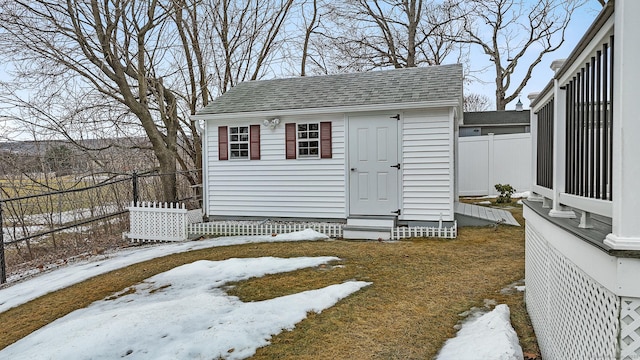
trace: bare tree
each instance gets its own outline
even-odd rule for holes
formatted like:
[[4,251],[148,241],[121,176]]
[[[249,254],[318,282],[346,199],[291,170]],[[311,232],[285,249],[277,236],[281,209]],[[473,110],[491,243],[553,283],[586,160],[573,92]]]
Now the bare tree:
[[221,0],[214,3],[211,9],[211,20],[209,24],[208,33],[210,40],[209,46],[214,49],[212,53],[216,87],[219,93],[223,93],[240,82],[246,80],[256,80],[272,69],[267,68],[272,65],[273,57],[277,56],[279,48],[283,44],[282,31],[289,16],[294,0],[253,0],[241,2],[229,0]]
[[381,67],[391,67],[398,68],[440,64],[457,49],[457,44],[449,40],[461,31],[454,20],[461,16],[453,2],[447,1],[439,3],[422,0],[372,0],[352,0],[334,5],[334,24],[324,35],[332,40],[332,46],[340,50],[342,61],[339,67],[358,71]]
[[[528,2],[512,0],[466,0],[462,5],[464,13],[468,14],[464,19],[464,33],[459,41],[477,46],[487,55],[495,71],[495,100],[497,110],[504,110],[507,104],[517,97],[530,79],[534,68],[540,63],[543,57],[559,48],[565,42],[565,33],[573,12],[580,3],[576,0],[547,0]],[[524,75],[518,79],[513,78],[515,71],[522,67],[526,68]]]
[[483,94],[471,93],[464,96],[463,109],[464,112],[474,112],[487,111],[491,104],[491,99],[487,96]]
[[303,46],[301,56],[300,72],[300,76],[306,76],[307,59],[309,58],[309,48],[311,37],[316,29],[319,27],[319,23],[318,0],[311,0],[311,9],[309,18],[307,18],[306,14],[303,9],[302,15],[305,30],[304,35]]
[[[274,57],[272,50],[277,48],[293,0],[275,0],[238,2],[227,0],[68,0],[64,2],[44,0],[0,0],[0,43],[3,49],[1,57],[16,64],[14,72],[16,81],[4,87],[4,97],[22,110],[18,120],[34,124],[44,131],[57,132],[71,141],[91,130],[93,135],[99,132],[112,137],[118,134],[142,134],[148,138],[161,173],[174,175],[179,165],[182,170],[201,165],[200,138],[189,117],[200,107],[206,105],[213,95],[222,93],[239,81],[258,78],[271,70],[269,66]],[[176,175],[162,176],[165,201],[175,201]],[[196,176],[191,182],[199,183],[201,176]],[[17,91],[22,88],[32,92]]]

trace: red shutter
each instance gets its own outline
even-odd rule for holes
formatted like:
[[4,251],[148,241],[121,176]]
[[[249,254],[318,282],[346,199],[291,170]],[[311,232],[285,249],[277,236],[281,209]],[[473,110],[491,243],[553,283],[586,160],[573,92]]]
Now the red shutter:
[[260,125],[250,125],[250,160],[260,160]]
[[226,126],[219,126],[218,129],[218,146],[219,160],[228,160],[228,127]]
[[332,137],[331,122],[320,122],[320,144],[321,158],[332,158]]
[[286,155],[286,159],[296,159],[297,155],[296,148],[296,123],[286,123],[285,126],[285,135]]

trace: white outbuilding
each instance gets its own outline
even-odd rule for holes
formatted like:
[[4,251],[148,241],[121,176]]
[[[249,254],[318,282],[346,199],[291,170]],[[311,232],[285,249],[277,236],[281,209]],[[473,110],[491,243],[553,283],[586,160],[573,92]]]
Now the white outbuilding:
[[262,219],[317,220],[346,222],[345,237],[372,238],[389,237],[379,230],[390,224],[452,224],[454,220],[454,203],[457,198],[455,175],[458,124],[462,121],[463,85],[463,70],[461,65],[449,65],[357,73],[242,82],[211,102],[194,116],[194,120],[202,122],[203,131],[203,209],[209,219]]

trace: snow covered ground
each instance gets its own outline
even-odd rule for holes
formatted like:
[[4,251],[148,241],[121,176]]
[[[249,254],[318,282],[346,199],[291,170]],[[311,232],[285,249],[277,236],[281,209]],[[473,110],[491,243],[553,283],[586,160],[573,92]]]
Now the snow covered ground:
[[[227,295],[222,288],[227,283],[265,275],[321,265],[339,259],[334,257],[308,257],[288,259],[267,257],[250,259],[231,259],[220,261],[199,261],[181,266],[149,278],[134,287],[135,292],[125,292],[72,312],[0,351],[0,358],[15,359],[31,359],[44,357],[50,359],[68,359],[72,358],[109,359],[124,357],[135,359],[190,359],[209,358],[244,359],[254,354],[257,348],[268,345],[270,338],[284,330],[291,330],[312,311],[318,313],[332,306],[345,297],[371,284],[356,280],[259,302],[243,303],[238,298]],[[78,283],[91,277],[164,255],[212,247],[262,242],[325,240],[326,236],[310,229],[300,232],[275,236],[238,236],[199,241],[158,245],[122,251],[96,259],[64,267],[0,289],[0,313],[50,292]],[[494,359],[522,359],[522,351],[509,320],[509,311],[507,305],[499,305],[493,311],[464,323],[456,338],[448,340],[437,360]]]

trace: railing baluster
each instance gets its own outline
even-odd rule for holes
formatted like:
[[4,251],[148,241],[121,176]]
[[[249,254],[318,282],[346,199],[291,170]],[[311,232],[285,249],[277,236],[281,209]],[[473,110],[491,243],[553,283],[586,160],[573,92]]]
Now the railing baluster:
[[594,115],[596,115],[595,124],[595,140],[596,138],[594,157],[595,155],[595,188],[594,197],[600,200],[601,196],[600,190],[601,184],[601,122],[602,100],[601,84],[602,82],[602,73],[601,69],[602,65],[602,52],[598,50],[596,57],[596,66],[597,70],[596,75],[596,92],[595,101],[597,105],[597,110]]
[[590,68],[590,88],[589,121],[589,128],[588,132],[590,137],[589,143],[587,148],[589,155],[589,197],[594,198],[595,172],[595,139],[595,76],[596,72],[595,69],[595,57],[591,57]]

